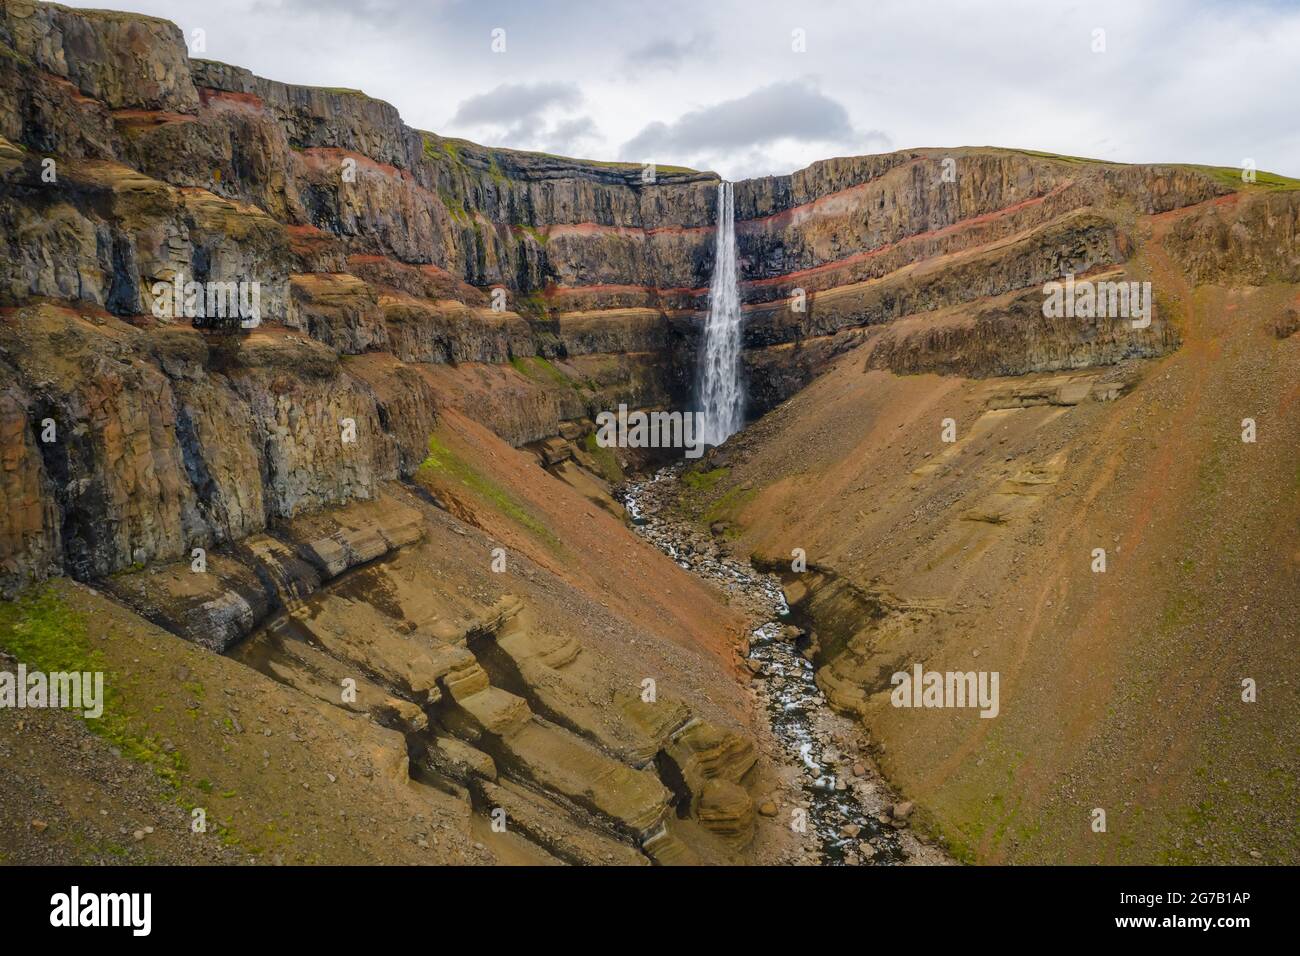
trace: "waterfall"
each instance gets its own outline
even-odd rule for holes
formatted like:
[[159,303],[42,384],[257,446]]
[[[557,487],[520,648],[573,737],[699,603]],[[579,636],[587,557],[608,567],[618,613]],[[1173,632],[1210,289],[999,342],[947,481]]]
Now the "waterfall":
[[720,182],[718,189],[718,214],[714,268],[710,286],[708,315],[705,326],[700,381],[701,410],[703,417],[703,442],[718,445],[742,427],[744,399],[740,381],[740,332],[741,316],[738,277],[737,253],[734,229],[734,199],[732,182]]

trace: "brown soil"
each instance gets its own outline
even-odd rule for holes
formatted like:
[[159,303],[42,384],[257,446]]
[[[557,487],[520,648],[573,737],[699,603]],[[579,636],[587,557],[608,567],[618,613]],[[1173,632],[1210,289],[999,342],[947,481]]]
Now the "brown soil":
[[[1131,392],[1114,401],[1010,408],[1012,394],[1048,377],[974,380],[863,371],[865,344],[743,436],[715,493],[740,531],[738,546],[788,564],[791,548],[805,548],[810,565],[859,585],[886,606],[883,620],[826,613],[815,624],[850,647],[830,652],[826,685],[872,729],[885,773],[921,804],[961,857],[992,862],[1297,862],[1295,815],[1297,686],[1285,676],[1300,627],[1300,404],[1300,344],[1273,335],[1274,320],[1297,296],[1293,285],[1191,288],[1160,243],[1184,211],[1139,221],[1145,256],[1134,265],[1148,270],[1183,339],[1182,349],[1162,360],[1107,374],[1141,378]],[[915,710],[890,707],[888,676],[915,661],[932,670],[999,670],[1002,715],[988,721],[969,710]],[[1242,418],[1258,422],[1258,442],[1241,442]],[[939,441],[944,418],[957,420],[958,442]],[[1106,809],[1108,832],[1091,832],[1091,810]],[[1107,548],[1107,573],[1090,570],[1095,547]],[[1256,704],[1240,699],[1245,677],[1260,686]]]

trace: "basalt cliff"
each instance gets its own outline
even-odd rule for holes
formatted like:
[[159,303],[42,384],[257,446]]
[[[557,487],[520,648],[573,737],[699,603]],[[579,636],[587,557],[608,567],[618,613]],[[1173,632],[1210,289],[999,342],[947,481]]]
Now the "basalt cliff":
[[[784,784],[743,668],[744,614],[633,535],[610,489],[645,461],[595,443],[592,421],[602,409],[690,408],[714,251],[718,176],[491,148],[406,127],[395,108],[355,90],[297,87],[189,55],[177,26],[142,16],[5,0],[0,3],[0,590],[0,647],[50,669],[90,662],[109,673],[112,753],[47,714],[55,754],[33,762],[7,713],[0,739],[13,765],[0,818],[14,860],[112,858],[117,838],[97,830],[99,802],[63,800],[34,828],[18,794],[93,777],[94,800],[146,800],[139,814],[203,810],[220,823],[206,843],[126,837],[124,852],[164,860],[655,863],[793,861],[802,852],[784,817],[758,812]],[[825,160],[793,174],[735,183],[749,429],[696,468],[683,508],[713,545],[782,571],[821,684],[936,839],[965,860],[1295,861],[1296,681],[1284,679],[1300,621],[1300,193],[1288,179],[1181,165],[1121,165],[1003,149],[954,147]],[[889,675],[913,663],[1002,673],[1002,716],[891,709]],[[159,307],[160,290],[177,282],[259,289],[260,325],[215,335]],[[1043,285],[1063,277],[1152,283],[1152,316],[1044,317]],[[1110,807],[1111,839],[1088,830],[1094,806]],[[1239,701],[1242,678],[1270,685],[1247,711]],[[1107,572],[1090,571],[1095,547],[1108,550]],[[808,572],[788,571],[794,548],[807,554]]]

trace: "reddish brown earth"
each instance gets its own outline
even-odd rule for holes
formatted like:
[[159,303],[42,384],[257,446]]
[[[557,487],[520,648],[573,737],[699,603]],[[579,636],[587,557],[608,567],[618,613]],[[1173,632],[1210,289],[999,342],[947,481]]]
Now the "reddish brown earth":
[[[1165,246],[1169,230],[1201,208],[1140,219],[1143,259],[1183,342],[1178,352],[1124,370],[1132,389],[1114,400],[1018,407],[1025,395],[1057,393],[1038,376],[1020,379],[896,376],[863,368],[873,340],[840,358],[832,370],[751,429],[725,457],[730,470],[715,489],[744,549],[788,565],[791,548],[805,548],[815,575],[789,577],[795,594],[804,596],[821,645],[823,687],[870,728],[885,772],[919,803],[961,856],[1004,862],[1294,862],[1297,687],[1289,663],[1300,623],[1300,405],[1300,340],[1275,336],[1275,317],[1296,301],[1296,285],[1193,286]],[[888,676],[917,660],[930,670],[999,670],[1002,714],[982,720],[973,711],[900,709],[890,706]],[[940,442],[941,419],[957,420],[957,444]],[[1107,809],[1108,831],[1092,833],[1090,811]],[[1241,420],[1258,422],[1258,442],[1241,442]],[[1104,575],[1090,570],[1095,546],[1109,553]],[[1240,699],[1244,677],[1261,687],[1255,704]],[[1095,368],[1074,374],[1075,380],[1116,376]],[[1219,215],[1232,216],[1235,203],[1216,202]]]
[[[188,55],[179,27],[154,18],[8,0],[0,8],[0,644],[34,665],[102,665],[116,690],[108,726],[1,712],[0,852],[13,861],[701,863],[812,862],[818,851],[784,825],[804,772],[775,742],[742,657],[750,610],[675,565],[629,529],[612,486],[659,461],[595,446],[593,420],[603,409],[689,408],[714,262],[718,177],[667,167],[648,185],[636,166],[490,148],[407,127],[394,107],[358,92],[293,86]],[[1300,191],[1286,178],[1180,165],[1123,165],[982,146],[829,159],[793,173],[734,184],[744,319],[742,360],[753,422],[687,481],[681,512],[741,554],[778,567],[802,547],[812,570],[786,578],[828,698],[853,721],[841,750],[864,748],[916,808],[913,823],[968,861],[1295,862],[1300,445]],[[200,334],[184,316],[155,315],[154,286],[177,278],[260,285],[262,324],[249,334]],[[1001,673],[1000,716],[891,708],[889,675],[910,664]],[[1154,322],[1046,320],[1042,285],[1064,276],[1153,282]],[[211,804],[222,831],[190,841],[184,813]],[[486,824],[498,806],[514,821],[503,835]],[[58,741],[46,759],[32,751],[35,733]],[[1258,441],[1240,442],[1241,419],[1257,421]],[[1088,828],[1093,808],[1107,810],[1107,833]],[[1107,549],[1106,574],[1089,570],[1095,547]],[[1242,679],[1258,682],[1258,702],[1241,702]]]

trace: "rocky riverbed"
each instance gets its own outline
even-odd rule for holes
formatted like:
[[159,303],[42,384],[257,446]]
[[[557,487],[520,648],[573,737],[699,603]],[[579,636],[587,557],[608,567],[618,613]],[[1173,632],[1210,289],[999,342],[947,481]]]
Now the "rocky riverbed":
[[809,837],[797,862],[836,865],[948,863],[943,852],[918,838],[910,828],[911,803],[896,800],[865,752],[866,732],[852,721],[833,712],[816,683],[813,664],[802,655],[802,631],[789,622],[790,613],[779,580],[729,556],[723,545],[691,524],[675,516],[672,507],[679,490],[680,465],[625,484],[619,495],[640,534],[679,564],[725,591],[731,604],[750,616],[751,629],[746,660],[757,702],[764,711],[780,751],[771,755],[784,769],[782,790],[759,799],[760,814],[785,817],[794,831]]

